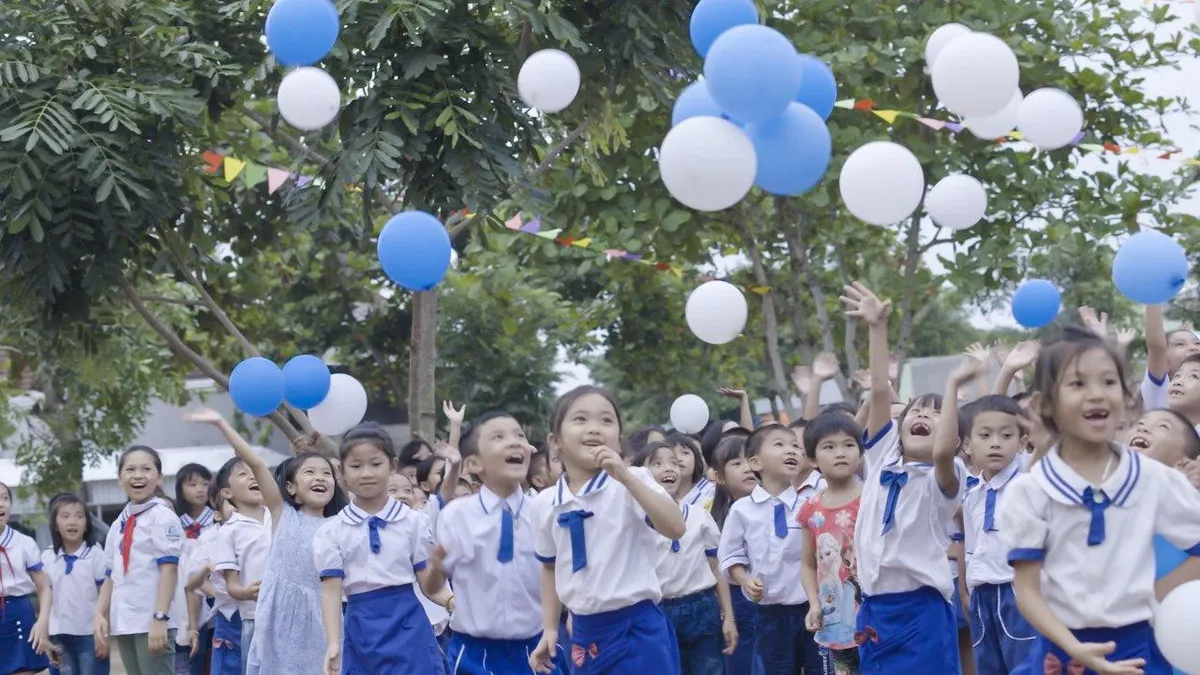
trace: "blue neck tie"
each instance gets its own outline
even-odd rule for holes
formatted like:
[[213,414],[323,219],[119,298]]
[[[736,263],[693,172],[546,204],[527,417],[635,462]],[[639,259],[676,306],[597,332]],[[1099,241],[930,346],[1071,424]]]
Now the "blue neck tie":
[[966,489],[968,490],[972,489],[980,483],[980,478],[974,476],[968,475],[966,478]]
[[680,544],[679,540],[675,539],[671,543],[670,549],[672,553],[678,553],[680,550]]
[[508,563],[512,561],[514,557],[514,518],[506,503],[502,509],[501,518],[501,531],[499,549],[497,560],[501,563]]
[[371,552],[375,554],[379,553],[381,549],[381,542],[379,530],[386,527],[388,522],[376,516],[372,516],[368,521],[369,535],[369,543]]
[[884,471],[880,477],[881,485],[889,488],[884,510],[882,534],[887,534],[893,527],[895,510],[901,490],[907,482],[908,477],[907,473],[902,471],[894,472]]
[[585,519],[593,516],[593,512],[581,510],[575,510],[560,514],[557,521],[560,526],[568,528],[572,547],[573,572],[577,572],[587,566],[587,556],[584,523]]
[[1089,546],[1097,546],[1103,543],[1105,538],[1105,522],[1104,511],[1111,505],[1111,501],[1102,490],[1095,490],[1089,486],[1082,492],[1083,504],[1091,510],[1091,519],[1088,532],[1087,542]]
[[78,556],[70,554],[65,554],[63,558],[66,564],[64,575],[69,575],[72,573],[74,566],[75,562],[78,560]]
[[997,531],[994,520],[997,494],[997,491],[989,487],[986,492],[984,514],[984,521],[983,528],[985,532],[992,532]]
[[774,506],[774,532],[777,538],[786,538],[788,529],[786,509],[783,503],[779,503]]

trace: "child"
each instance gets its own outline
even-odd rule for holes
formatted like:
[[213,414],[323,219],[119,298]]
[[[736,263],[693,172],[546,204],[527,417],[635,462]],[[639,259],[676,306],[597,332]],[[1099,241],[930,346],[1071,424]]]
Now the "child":
[[212,643],[210,675],[239,675],[241,671],[241,630],[242,624],[237,601],[229,596],[225,585],[224,574],[213,569],[221,524],[232,518],[234,511],[231,505],[222,498],[218,483],[210,482],[209,499],[217,526],[205,530],[196,542],[193,554],[188,561],[186,590],[190,593],[188,605],[189,617],[195,619],[190,625],[204,625],[207,621],[203,607],[209,607],[206,601],[203,606],[190,599],[196,595],[211,600]]
[[1019,476],[1008,487],[1000,512],[1000,533],[1014,569],[1014,584],[1019,610],[1039,633],[1026,663],[1036,672],[1056,666],[1064,672],[1170,674],[1171,668],[1155,647],[1150,621],[1155,607],[1154,567],[1145,560],[1156,532],[1192,555],[1200,553],[1200,496],[1181,473],[1109,442],[1127,399],[1123,362],[1109,343],[1084,332],[1067,328],[1062,339],[1043,348],[1036,366],[1032,407],[1041,414],[1043,424],[1060,440],[1026,475]]
[[750,466],[760,477],[760,483],[749,496],[735,502],[725,522],[720,542],[720,568],[759,606],[756,633],[758,652],[768,675],[791,675],[803,668],[809,673],[823,673],[823,662],[812,635],[804,626],[809,604],[800,577],[802,534],[794,521],[802,501],[792,484],[801,467],[801,443],[790,428],[776,424],[760,426],[746,441],[746,452]]
[[550,458],[548,449],[536,449],[531,456],[528,473],[526,478],[527,494],[534,496],[551,485],[553,481],[550,477]]
[[1129,448],[1169,467],[1177,467],[1200,456],[1200,437],[1190,421],[1180,413],[1169,409],[1158,409],[1147,412],[1132,426],[1128,440]]
[[[1165,332],[1162,306],[1147,305],[1145,309],[1145,339],[1147,348],[1146,371],[1140,389],[1145,411],[1169,407],[1168,386],[1186,358],[1200,352],[1200,340],[1191,329],[1179,329]],[[1107,317],[1103,315],[1098,321],[1093,308],[1081,307],[1079,312],[1084,324],[1103,337],[1106,331]]]
[[544,564],[541,574],[543,635],[529,661],[535,672],[550,673],[559,633],[560,598],[571,614],[570,654],[577,672],[599,675],[634,672],[679,675],[679,656],[667,618],[657,604],[661,599],[661,587],[653,567],[645,563],[654,559],[658,537],[679,538],[686,532],[680,508],[645,469],[627,467],[620,455],[621,416],[611,394],[599,387],[583,386],[566,393],[555,405],[550,424],[552,442],[557,445],[565,470],[556,485],[535,498],[535,554]]
[[825,478],[825,486],[800,506],[796,521],[805,529],[801,576],[806,594],[812,599],[805,622],[807,630],[813,632],[815,642],[829,651],[834,675],[857,675],[859,671],[858,644],[856,637],[856,619],[861,596],[855,563],[854,531],[859,509],[862,486],[857,474],[862,454],[861,431],[855,423],[843,414],[820,414],[805,427],[804,451]]
[[[207,503],[208,489],[212,479],[212,473],[202,465],[188,462],[176,473],[174,506],[186,535],[180,561],[181,569],[188,564],[188,557],[194,553],[194,545],[203,531],[214,526],[214,513]],[[187,581],[181,573],[177,584],[176,599],[171,611],[180,614],[177,635],[176,670],[180,672],[202,672],[209,659],[211,636],[209,632],[189,623],[190,611],[185,615],[180,610],[185,609],[190,598],[184,589]]]
[[[739,428],[716,442],[712,455],[716,488],[711,511],[718,528],[723,530],[725,521],[734,502],[750,495],[758,484],[758,479],[749,466],[749,461],[745,454],[745,440],[749,433],[745,429]],[[738,642],[733,652],[725,657],[726,672],[732,675],[761,675],[763,668],[757,654],[756,627],[758,611],[757,605],[746,597],[740,586],[727,579],[730,585],[731,601],[738,633]]]
[[[720,535],[717,526],[708,511],[682,500],[680,504],[685,524],[685,535],[677,540],[659,539],[656,569],[664,593],[661,606],[671,621],[679,648],[682,671],[694,675],[721,675],[725,672],[724,655],[732,653],[737,643],[737,630],[727,583],[718,568],[716,560]],[[649,443],[633,460],[633,466],[647,468],[668,494],[676,495],[687,483],[679,478],[689,469],[678,462],[678,445],[671,444],[670,436],[667,442]]]
[[[445,673],[445,661],[426,615],[412,589],[418,581],[430,599],[452,611],[453,596],[445,586],[444,576],[427,566],[434,540],[427,516],[392,499],[387,492],[388,479],[397,466],[391,438],[383,429],[370,423],[359,425],[345,434],[340,451],[344,480],[355,499],[319,529],[314,538],[313,559],[321,581],[321,600],[326,649],[324,664],[326,675],[369,673]],[[343,590],[347,601],[343,617]]]
[[174,634],[178,623],[169,614],[177,583],[179,557],[182,553],[184,534],[177,513],[155,494],[162,488],[162,461],[157,451],[145,446],[131,446],[118,457],[118,481],[130,500],[108,533],[105,547],[108,576],[102,587],[96,606],[94,635],[100,651],[107,653],[110,635],[128,675],[171,675],[174,671]]
[[454,674],[500,675],[529,673],[528,655],[540,641],[542,624],[541,605],[540,565],[533,555],[534,525],[530,499],[521,488],[532,449],[519,423],[506,412],[487,412],[472,424],[463,441],[463,453],[476,458],[483,486],[475,498],[459,499],[445,505],[436,534],[446,573],[455,580],[455,610],[449,623],[453,633],[446,653]]
[[433,447],[423,439],[415,437],[402,447],[398,456],[398,472],[405,474],[416,486],[417,482],[417,468],[420,463],[434,455]]
[[406,474],[402,473],[393,473],[388,480],[387,488],[389,496],[397,501],[417,510],[422,510],[416,506],[414,494],[420,492]]
[[183,466],[176,475],[175,490],[175,503],[187,540],[196,541],[205,529],[214,526],[213,513],[207,502],[208,488],[213,476],[207,468],[199,464],[190,463]]
[[867,637],[860,647],[860,667],[863,674],[929,673],[952,674],[959,673],[958,627],[951,601],[955,589],[947,557],[954,517],[960,503],[966,470],[955,456],[956,437],[948,444],[934,445],[942,397],[924,395],[911,401],[896,421],[891,420],[892,392],[888,377],[887,319],[891,302],[879,300],[866,286],[858,282],[845,288],[846,316],[863,320],[869,327],[869,366],[872,383],[864,442],[866,468],[853,544],[858,557],[858,575],[864,598],[858,614],[858,627]]
[[[39,672],[49,667],[51,610],[54,600],[50,581],[43,568],[36,542],[31,538],[15,530],[9,523],[13,502],[12,491],[5,483],[0,483],[0,581],[4,582],[0,590],[0,673],[22,674]],[[38,598],[39,610],[35,621],[33,606],[29,596],[35,593]]]
[[1181,414],[1196,428],[1200,431],[1200,353],[1186,357],[1174,374],[1167,389],[1167,400],[1169,408]]
[[227,594],[238,602],[238,609],[241,620],[241,650],[243,675],[247,672],[252,655],[257,603],[271,545],[272,516],[264,505],[262,489],[249,465],[238,456],[226,461],[215,478],[222,498],[233,506],[235,512],[222,527],[216,545],[214,570],[223,575]]
[[[710,508],[716,485],[706,477],[706,467],[698,442],[688,436],[672,431],[663,442],[670,445],[674,450],[679,467],[678,478],[680,482],[678,486],[678,501],[706,510]],[[636,453],[634,459],[642,454]]]
[[417,466],[416,475],[418,487],[430,495],[435,495],[439,493],[445,473],[446,463],[442,457],[434,456],[421,461]]
[[49,636],[61,658],[61,671],[75,675],[107,675],[109,671],[108,659],[97,657],[93,631],[93,619],[100,586],[104,583],[106,569],[103,549],[96,543],[85,503],[76,494],[62,493],[50,500],[50,515],[52,546],[41,553],[41,559],[54,592],[49,621]]

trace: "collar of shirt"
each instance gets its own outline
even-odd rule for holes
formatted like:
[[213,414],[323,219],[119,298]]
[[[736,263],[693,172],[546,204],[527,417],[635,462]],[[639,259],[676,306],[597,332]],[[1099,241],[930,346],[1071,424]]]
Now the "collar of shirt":
[[519,516],[523,507],[526,495],[522,490],[514,490],[507,499],[503,499],[497,495],[485,486],[482,486],[477,496],[479,504],[485,514],[489,514],[503,502],[507,502],[509,509],[514,515]]
[[181,522],[185,528],[190,526],[194,523],[199,523],[203,527],[207,527],[213,523],[213,510],[209,507],[206,506],[204,510],[198,518],[192,518],[189,514],[185,514],[180,517]]
[[[1092,485],[1071,468],[1060,456],[1059,447],[1055,445],[1034,468],[1031,473],[1049,496],[1054,500],[1067,505],[1084,505],[1083,492]],[[1099,487],[1115,506],[1124,507],[1135,502],[1141,491],[1136,490],[1141,474],[1141,458],[1139,454],[1115,445],[1111,448],[1118,456],[1117,468]]]
[[801,493],[808,489],[816,489],[822,479],[820,471],[813,469],[806,478],[796,489],[796,493]]
[[0,533],[0,548],[6,548],[10,546],[15,534],[14,528],[10,526],[6,526],[2,533]]
[[799,499],[799,495],[794,486],[789,486],[782,492],[777,497],[772,495],[764,488],[760,485],[757,485],[749,496],[754,503],[759,504],[773,500],[777,500],[788,506],[789,510],[795,510],[798,505]]
[[[87,558],[92,550],[92,545],[86,544],[80,548],[76,554],[70,554],[75,556],[77,560],[83,560]],[[67,553],[64,549],[58,549],[55,551],[57,560],[62,560]]]
[[[601,470],[594,476],[588,480],[579,496],[586,496],[592,494],[601,490],[608,485],[612,481],[609,475],[605,470]],[[558,506],[575,500],[577,496],[571,492],[567,482],[567,474],[564,472],[561,476],[555,489],[556,491],[553,501],[553,506]]]
[[979,483],[976,489],[991,489],[996,491],[1000,491],[1014,478],[1018,475],[1020,468],[1020,462],[1014,457],[1010,464],[999,472],[989,481],[984,481],[981,474]]
[[366,523],[374,516],[390,523],[398,522],[407,516],[407,509],[402,503],[389,496],[383,508],[376,514],[369,514],[353,503],[348,504],[339,514],[340,518],[349,525],[360,525]]
[[[238,512],[235,512],[226,523],[226,525],[235,525],[239,523],[250,523],[263,526],[267,525],[267,521],[266,518],[269,511],[264,514],[264,519],[260,521],[246,516]],[[266,511],[265,506],[263,511]]]
[[155,497],[141,504],[136,504],[132,502],[127,503],[120,516],[119,520],[123,522],[131,516],[139,516],[144,513],[157,506],[161,506],[166,507],[166,503],[161,498]]

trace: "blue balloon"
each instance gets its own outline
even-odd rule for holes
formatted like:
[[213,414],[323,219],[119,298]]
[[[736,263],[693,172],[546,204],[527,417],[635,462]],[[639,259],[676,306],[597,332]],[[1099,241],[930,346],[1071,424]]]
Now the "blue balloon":
[[1186,252],[1174,239],[1158,231],[1147,230],[1135,234],[1121,246],[1114,258],[1112,267],[1113,281],[1120,292],[1134,302],[1150,305],[1165,303],[1177,295],[1187,278],[1189,270]]
[[768,193],[784,196],[796,196],[808,191],[820,182],[829,166],[832,151],[830,134],[824,122],[816,112],[798,103],[791,103],[782,116],[762,122],[746,124],[745,131],[755,147],[757,159],[756,185]]
[[694,47],[701,58],[705,58],[715,40],[724,32],[735,26],[758,23],[758,15],[756,5],[750,0],[701,0],[695,7],[690,20],[690,36]]
[[263,418],[275,411],[283,403],[285,391],[285,379],[283,373],[275,363],[263,357],[252,357],[244,360],[235,367],[229,378],[229,392],[236,407],[244,413]]
[[800,58],[802,74],[802,85],[796,101],[810,108],[824,120],[828,119],[833,109],[837,94],[837,85],[832,71],[828,65],[816,57],[801,53]]
[[1017,290],[1012,299],[1012,312],[1016,321],[1027,328],[1039,328],[1052,322],[1056,317],[1059,311],[1061,303],[1061,296],[1059,291],[1051,282],[1040,279],[1032,279],[1023,283]]
[[300,355],[289,360],[282,369],[285,382],[285,400],[292,405],[303,410],[314,408],[323,401],[329,392],[331,381],[330,371],[320,358],[312,355]]
[[697,81],[683,90],[676,100],[672,112],[672,128],[687,119],[704,116],[723,118],[723,113],[721,109],[712,98],[704,81]]
[[397,284],[412,291],[428,291],[441,281],[450,265],[451,255],[451,243],[444,225],[431,214],[419,211],[407,211],[391,218],[385,225],[378,239],[378,257],[385,273]]
[[1155,563],[1156,568],[1155,579],[1158,580],[1174,571],[1188,559],[1188,554],[1172,544],[1161,535],[1155,533],[1153,541],[1154,545]]
[[722,34],[713,45],[704,63],[704,74],[711,96],[730,118],[747,123],[763,121],[781,115],[800,92],[802,73],[798,55],[790,41],[776,30],[758,25],[742,25],[731,29]]
[[336,8],[331,0],[277,0],[268,13],[265,29],[268,47],[278,63],[285,66],[308,66],[318,63],[330,52],[338,37],[340,26],[340,20]]

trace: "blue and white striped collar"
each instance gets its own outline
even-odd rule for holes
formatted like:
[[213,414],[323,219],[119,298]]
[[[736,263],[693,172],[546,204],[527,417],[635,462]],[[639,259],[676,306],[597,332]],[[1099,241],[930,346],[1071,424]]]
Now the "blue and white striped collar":
[[[77,560],[81,560],[86,559],[92,550],[92,546],[89,544],[85,544],[74,554]],[[57,560],[62,560],[66,554],[65,550],[59,549],[55,551]]]
[[6,548],[10,546],[15,534],[15,529],[10,525],[6,525],[2,534],[0,534],[0,548]]
[[711,482],[706,477],[702,477],[699,482],[694,485],[685,495],[682,501],[692,504],[696,504],[704,495],[706,489],[710,488]]
[[407,515],[405,506],[400,502],[389,496],[387,501],[381,510],[376,514],[369,514],[352,502],[342,509],[339,515],[344,522],[351,525],[360,525],[367,522],[373,517],[377,517],[388,522],[397,522],[401,520]]
[[517,489],[505,500],[484,485],[480,489],[477,495],[478,502],[484,514],[489,514],[498,506],[503,502],[507,502],[513,514],[519,516],[525,502],[526,495],[522,490]]
[[214,513],[212,509],[206,506],[201,515],[197,518],[193,518],[188,514],[184,514],[180,516],[181,523],[185,528],[190,526],[194,523],[199,523],[202,528],[208,527],[213,523]]
[[[554,489],[556,490],[553,502],[554,507],[574,500],[577,496],[572,493],[568,486],[566,471],[560,477],[556,486]],[[600,470],[597,474],[587,481],[582,492],[579,496],[586,496],[596,492],[602,489],[610,482],[608,473],[604,470]]]
[[[1057,444],[1037,464],[1031,472],[1046,493],[1054,500],[1066,505],[1080,505],[1085,503],[1083,496],[1085,490],[1093,486],[1070,467],[1062,458]],[[1142,459],[1139,454],[1117,445],[1110,445],[1118,457],[1117,467],[1110,477],[1099,487],[1115,506],[1124,507],[1135,501],[1140,492],[1136,488],[1140,480]]]
[[985,491],[990,488],[996,491],[1002,490],[1008,483],[1020,473],[1020,460],[1015,456],[1012,461],[989,481],[983,480],[982,473],[976,477],[979,481],[969,491],[983,490]]
[[796,510],[800,497],[794,486],[789,486],[776,497],[772,496],[761,484],[756,486],[750,495],[751,500],[757,504],[761,504],[776,499],[788,506],[789,510]]

